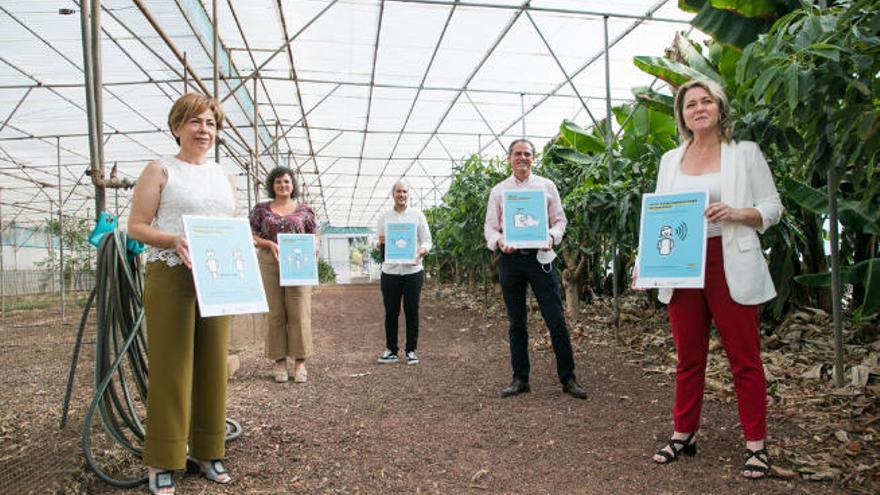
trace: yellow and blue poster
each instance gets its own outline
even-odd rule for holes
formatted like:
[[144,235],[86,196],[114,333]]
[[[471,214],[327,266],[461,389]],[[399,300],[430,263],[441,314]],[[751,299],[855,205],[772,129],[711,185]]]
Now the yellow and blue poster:
[[707,223],[704,212],[708,204],[708,191],[703,191],[687,192],[644,194],[642,198],[642,204],[639,241],[638,277],[634,285],[641,288],[666,287],[689,288],[702,288],[704,284],[706,245],[706,229]]
[[210,217],[183,215],[185,235],[189,244],[189,251],[200,314],[204,317],[265,312],[268,308],[248,220],[243,218]]
[[278,234],[279,260],[280,286],[319,285],[316,250],[316,240],[314,234]]
[[520,249],[539,248],[546,248],[549,242],[547,201],[545,191],[541,189],[514,189],[503,191],[502,196],[504,244]]
[[385,263],[417,265],[417,251],[418,247],[417,228],[417,223],[413,222],[387,222],[385,225]]

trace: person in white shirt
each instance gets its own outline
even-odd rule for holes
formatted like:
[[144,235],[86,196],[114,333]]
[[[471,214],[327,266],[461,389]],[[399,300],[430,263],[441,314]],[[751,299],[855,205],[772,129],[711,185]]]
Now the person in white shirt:
[[[513,377],[511,384],[500,392],[502,397],[511,397],[530,391],[529,379],[530,369],[528,350],[528,322],[526,300],[527,289],[530,285],[540,307],[542,315],[550,332],[551,342],[557,362],[557,374],[564,392],[578,399],[586,399],[587,395],[576,379],[574,358],[568,328],[564,316],[558,278],[552,264],[555,254],[552,247],[562,242],[567,222],[558,191],[553,181],[531,173],[535,158],[535,147],[528,139],[515,139],[508,148],[508,160],[513,174],[494,186],[489,196],[484,225],[484,234],[487,248],[494,252],[500,251],[499,264],[499,278],[509,321],[508,333]],[[518,249],[505,243],[503,229],[503,191],[516,189],[543,189],[546,195],[548,226],[547,245],[540,249]]]
[[389,364],[398,362],[398,320],[402,299],[406,322],[405,360],[407,364],[414,365],[420,363],[416,353],[419,333],[419,298],[424,279],[424,270],[422,259],[432,248],[432,239],[426,218],[422,212],[408,207],[409,186],[404,181],[399,181],[392,187],[393,209],[383,214],[377,222],[378,248],[382,250],[386,241],[386,222],[411,222],[417,224],[417,240],[418,246],[415,259],[410,264],[382,262],[381,287],[385,312],[385,324],[386,348],[378,359],[378,363]]
[[661,288],[657,297],[668,306],[669,319],[678,357],[673,413],[674,431],[668,443],[654,454],[653,461],[662,465],[673,462],[681,455],[696,455],[696,434],[699,428],[711,321],[715,323],[732,371],[740,419],[746,443],[742,476],[751,479],[764,478],[771,467],[765,444],[767,432],[766,409],[766,381],[760,354],[759,316],[761,304],[777,295],[757,235],[780,221],[783,208],[768,165],[756,142],[731,140],[732,127],[728,100],[721,86],[709,80],[691,80],[680,87],[674,102],[674,113],[682,144],[662,156],[658,174],[656,192],[707,190],[711,200],[704,213],[708,222],[704,288]]

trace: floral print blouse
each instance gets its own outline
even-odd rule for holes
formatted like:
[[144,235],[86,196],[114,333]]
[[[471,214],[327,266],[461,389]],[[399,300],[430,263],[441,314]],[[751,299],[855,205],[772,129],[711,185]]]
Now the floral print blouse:
[[281,216],[270,209],[271,200],[257,204],[250,213],[249,218],[252,232],[261,238],[277,243],[277,234],[282,233],[316,233],[316,216],[313,210],[307,205],[303,203],[297,203],[295,210],[292,214]]

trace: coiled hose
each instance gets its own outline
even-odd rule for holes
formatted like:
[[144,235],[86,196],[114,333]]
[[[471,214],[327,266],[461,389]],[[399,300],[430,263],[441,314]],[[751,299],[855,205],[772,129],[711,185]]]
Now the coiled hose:
[[[95,346],[94,393],[83,422],[82,445],[87,464],[100,479],[115,487],[127,488],[146,483],[146,477],[131,479],[116,479],[101,469],[93,454],[91,438],[93,417],[98,412],[105,432],[125,450],[142,459],[142,449],[133,443],[134,438],[142,445],[144,437],[144,421],[136,407],[135,396],[142,403],[146,403],[148,369],[146,355],[146,341],[143,330],[143,274],[135,256],[129,259],[126,248],[127,240],[124,232],[115,229],[111,234],[105,235],[98,246],[96,284],[89,296],[81,317],[72,358],[62,412],[60,429],[65,429],[76,369],[88,317],[92,304],[96,304],[97,320]],[[242,434],[241,426],[234,420],[227,419],[225,440],[230,442]]]

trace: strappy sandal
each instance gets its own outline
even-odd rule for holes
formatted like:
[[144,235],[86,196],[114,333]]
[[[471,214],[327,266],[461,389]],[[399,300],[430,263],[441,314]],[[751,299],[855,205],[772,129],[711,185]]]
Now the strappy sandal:
[[[153,495],[170,495],[175,493],[175,486],[172,471],[159,471],[152,477],[148,476],[148,490]],[[160,491],[160,490],[169,489],[170,487],[171,491]]]
[[[767,450],[764,448],[754,451],[746,448],[743,470],[743,477],[752,480],[757,480],[765,478],[768,474],[770,470],[770,463]],[[748,461],[752,459],[753,458],[763,464],[749,464]],[[746,476],[745,472],[756,473],[760,473],[760,476]]]
[[[207,467],[203,466],[202,462],[192,458],[187,458],[186,470],[188,474],[200,474],[204,475],[206,479],[221,484],[229,484],[232,480],[221,460],[217,459],[215,460],[207,461]],[[228,476],[225,480],[221,477],[224,475]]]
[[694,456],[697,452],[696,442],[693,440],[696,432],[692,432],[686,439],[679,439],[671,438],[666,446],[657,451],[654,455],[658,455],[666,459],[663,461],[658,461],[652,458],[653,461],[658,464],[667,464],[675,461],[681,454],[689,456]]

